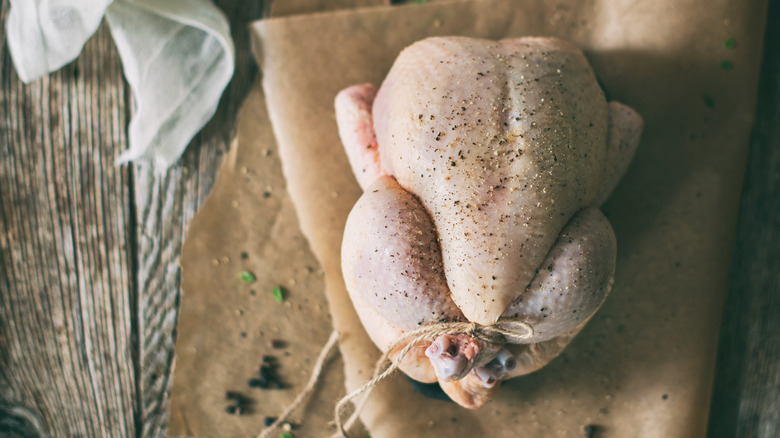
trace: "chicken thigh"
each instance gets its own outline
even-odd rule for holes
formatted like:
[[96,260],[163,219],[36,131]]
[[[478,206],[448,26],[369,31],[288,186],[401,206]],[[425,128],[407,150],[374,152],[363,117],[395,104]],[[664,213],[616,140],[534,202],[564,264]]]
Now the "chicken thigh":
[[439,382],[452,399],[467,408],[479,408],[492,397],[500,380],[532,372],[553,359],[596,311],[610,291],[615,265],[616,244],[611,225],[598,209],[625,172],[639,141],[643,121],[633,109],[615,102],[607,103],[587,60],[574,45],[552,38],[526,38],[492,41],[459,37],[442,37],[423,40],[403,50],[379,90],[369,83],[344,89],[335,100],[339,132],[352,168],[364,192],[348,217],[342,248],[342,266],[348,292],[367,332],[380,349],[387,351],[402,334],[430,323],[468,321],[488,326],[517,320],[533,327],[533,334],[519,344],[497,345],[465,333],[443,335],[420,343],[400,363],[402,371],[422,382]]

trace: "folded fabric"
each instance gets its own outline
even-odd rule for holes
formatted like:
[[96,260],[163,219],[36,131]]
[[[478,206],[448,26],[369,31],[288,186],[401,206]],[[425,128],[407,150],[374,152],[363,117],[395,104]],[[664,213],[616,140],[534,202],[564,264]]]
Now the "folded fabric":
[[77,57],[86,41],[96,30],[105,15],[123,63],[123,68],[134,95],[134,109],[129,128],[129,149],[119,157],[119,162],[137,160],[151,163],[157,170],[164,170],[176,161],[192,138],[214,114],[223,91],[232,76],[234,68],[234,50],[227,19],[215,5],[207,0],[100,0],[89,2],[70,0],[11,0],[7,29],[7,38],[12,59],[20,78],[25,82],[30,82],[60,68]]

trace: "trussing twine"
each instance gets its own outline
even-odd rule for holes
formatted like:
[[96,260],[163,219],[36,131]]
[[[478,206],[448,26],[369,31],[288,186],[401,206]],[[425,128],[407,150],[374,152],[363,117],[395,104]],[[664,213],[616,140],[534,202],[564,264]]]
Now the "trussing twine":
[[[532,337],[534,333],[533,326],[517,320],[503,320],[487,327],[473,322],[452,322],[428,324],[412,331],[406,332],[387,349],[377,362],[372,378],[363,385],[345,396],[335,405],[334,422],[338,430],[334,437],[349,438],[346,431],[354,425],[371,392],[378,384],[396,371],[405,357],[416,345],[425,340],[433,339],[441,335],[464,333],[487,342],[499,345],[507,343],[518,343]],[[334,330],[319,355],[309,380],[304,388],[296,398],[274,422],[260,433],[257,438],[268,438],[312,393],[322,374],[323,365],[330,353],[335,347],[339,336],[338,332]],[[366,391],[366,393],[346,422],[342,422],[344,410],[352,400]],[[387,365],[392,352],[404,342],[408,342],[396,357]]]
[[[377,362],[373,376],[369,381],[344,397],[336,404],[334,415],[334,419],[337,429],[336,438],[349,438],[346,431],[353,425],[370,394],[376,385],[396,371],[404,358],[416,345],[422,341],[442,335],[464,333],[490,343],[501,345],[507,342],[518,343],[533,336],[534,332],[531,325],[517,320],[499,322],[490,326],[483,326],[473,322],[453,322],[428,324],[417,329],[404,334],[387,349]],[[367,392],[346,422],[342,424],[343,411],[351,401],[363,392]],[[390,355],[397,347],[409,341],[394,360],[387,366]],[[522,328],[525,332],[519,332],[516,328]]]
[[308,397],[312,392],[322,373],[323,366],[331,351],[335,348],[339,335],[337,331],[333,329],[327,342],[321,351],[317,359],[309,380],[304,388],[294,400],[276,420],[272,424],[261,431],[257,438],[269,438],[273,432],[285,422],[288,418]]

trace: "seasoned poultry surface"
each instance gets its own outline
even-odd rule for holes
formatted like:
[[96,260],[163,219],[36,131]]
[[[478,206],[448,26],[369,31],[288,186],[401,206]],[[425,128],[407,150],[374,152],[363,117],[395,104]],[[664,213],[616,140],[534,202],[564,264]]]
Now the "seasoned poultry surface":
[[403,332],[435,321],[473,321],[486,326],[510,317],[532,325],[535,333],[524,345],[492,345],[464,334],[441,336],[414,350],[402,363],[402,370],[421,381],[438,380],[454,400],[472,409],[488,401],[499,380],[535,370],[554,357],[600,306],[611,287],[616,248],[613,230],[597,206],[607,197],[628,165],[638,142],[643,121],[633,110],[619,103],[608,103],[581,51],[566,42],[549,38],[527,38],[493,41],[456,37],[425,39],[402,51],[378,92],[370,83],[351,87],[338,94],[336,108],[340,135],[364,194],[348,218],[342,250],[342,263],[348,291],[368,332],[380,348],[385,349]]

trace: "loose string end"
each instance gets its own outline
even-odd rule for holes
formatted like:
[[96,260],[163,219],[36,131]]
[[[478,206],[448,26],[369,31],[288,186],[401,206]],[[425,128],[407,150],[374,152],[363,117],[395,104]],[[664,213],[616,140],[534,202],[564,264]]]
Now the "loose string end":
[[[404,334],[385,350],[377,362],[371,379],[339,400],[335,406],[333,423],[337,429],[332,438],[349,438],[347,432],[357,420],[373,389],[382,381],[394,373],[408,353],[418,344],[427,339],[446,334],[467,333],[488,342],[503,344],[507,342],[520,343],[534,337],[534,328],[529,324],[519,320],[501,320],[492,326],[482,326],[473,322],[449,322],[430,324]],[[338,340],[338,332],[334,330],[320,353],[309,381],[304,389],[272,425],[263,430],[257,438],[268,438],[312,392],[321,374],[323,364]],[[365,394],[346,421],[343,421],[345,410],[352,400],[365,392]],[[391,354],[402,345],[405,347],[395,356],[394,360],[390,360]]]
[[335,347],[339,338],[339,331],[333,330],[330,335],[328,340],[322,349],[316,361],[310,377],[306,385],[293,401],[273,423],[261,431],[257,438],[269,438],[273,432],[286,422],[290,415],[312,394],[316,384],[319,380],[321,376],[324,364],[332,351]]

